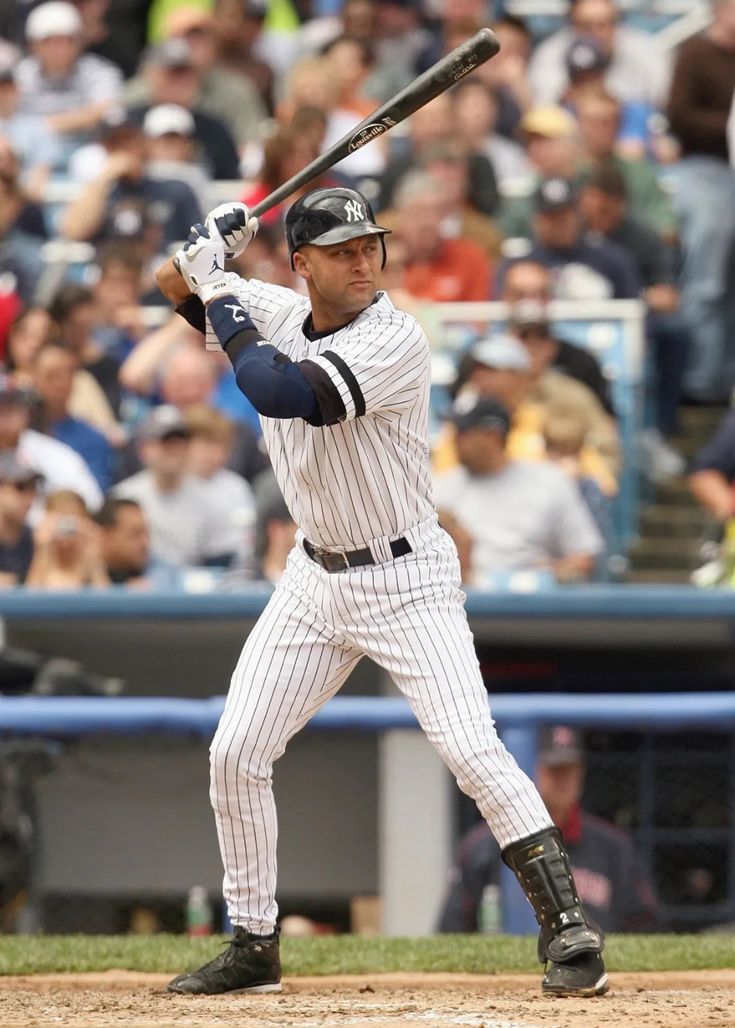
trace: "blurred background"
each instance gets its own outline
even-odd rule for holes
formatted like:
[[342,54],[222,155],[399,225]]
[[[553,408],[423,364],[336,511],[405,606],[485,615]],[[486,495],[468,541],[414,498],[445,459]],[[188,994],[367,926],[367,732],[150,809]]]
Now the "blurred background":
[[[735,738],[733,719],[703,714],[696,696],[732,693],[735,562],[735,185],[734,160],[735,0],[79,0],[0,4],[0,931],[95,932],[213,931],[221,929],[220,866],[207,798],[207,727],[188,733],[141,729],[121,737],[4,720],[3,701],[18,697],[202,699],[222,695],[244,639],[282,572],[296,532],[262,449],[258,416],[237,388],[225,355],[204,351],[200,335],[169,309],[154,283],[154,271],[212,206],[229,199],[256,204],[448,51],[486,24],[495,28],[502,52],[402,124],[343,161],[311,185],[354,185],[370,199],[379,222],[392,230],[382,288],[423,326],[433,352],[430,439],[439,517],[457,544],[479,656],[491,697],[615,697],[616,718],[550,718],[541,698],[525,735],[515,737],[567,842],[584,901],[611,930],[728,930],[735,922]],[[281,823],[280,898],[285,932],[497,931],[511,926],[494,843],[423,741],[400,725],[379,733],[367,723],[340,731],[310,731],[293,741],[275,776]],[[302,291],[282,239],[286,205],[269,211],[235,271]],[[393,687],[367,662],[349,679],[345,696],[386,697]],[[652,717],[625,716],[631,696],[649,695]],[[681,709],[674,727],[653,715]]]

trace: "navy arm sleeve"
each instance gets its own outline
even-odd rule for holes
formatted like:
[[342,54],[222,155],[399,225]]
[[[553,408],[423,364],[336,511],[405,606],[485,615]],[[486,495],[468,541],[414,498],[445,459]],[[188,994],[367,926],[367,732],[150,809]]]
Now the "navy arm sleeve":
[[220,343],[227,354],[233,367],[238,387],[262,416],[274,418],[302,418],[315,427],[336,423],[344,414],[344,406],[337,390],[327,375],[319,366],[307,361],[295,363],[285,354],[263,339],[247,312],[233,296],[215,299],[208,308],[210,321]]

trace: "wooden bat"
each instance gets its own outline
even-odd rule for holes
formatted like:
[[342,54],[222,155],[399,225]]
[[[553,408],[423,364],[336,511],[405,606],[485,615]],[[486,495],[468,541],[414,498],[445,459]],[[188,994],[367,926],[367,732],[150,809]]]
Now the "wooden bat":
[[403,121],[434,98],[444,92],[478,66],[496,55],[500,48],[499,40],[489,28],[483,28],[472,37],[450,52],[365,119],[350,132],[252,208],[251,215],[258,217],[284,200],[290,195],[344,158]]

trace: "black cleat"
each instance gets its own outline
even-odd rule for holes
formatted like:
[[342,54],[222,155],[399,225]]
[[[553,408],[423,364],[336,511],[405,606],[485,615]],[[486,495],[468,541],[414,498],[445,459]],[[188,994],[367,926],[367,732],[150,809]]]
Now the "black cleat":
[[602,956],[594,952],[583,952],[568,962],[560,963],[549,960],[541,985],[542,992],[547,995],[562,997],[590,997],[602,995],[608,990],[608,978]]
[[224,952],[197,970],[177,976],[168,983],[167,990],[174,993],[192,995],[212,995],[235,992],[272,993],[281,991],[281,972],[278,933],[264,937],[249,934],[244,928],[237,926],[234,931],[234,936]]

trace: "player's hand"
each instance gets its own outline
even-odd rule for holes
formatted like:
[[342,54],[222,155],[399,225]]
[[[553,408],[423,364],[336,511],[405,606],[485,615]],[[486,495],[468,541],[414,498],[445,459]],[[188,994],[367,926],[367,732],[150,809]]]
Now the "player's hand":
[[241,203],[226,203],[218,206],[209,213],[205,221],[205,226],[213,239],[217,235],[222,241],[227,259],[239,256],[249,244],[256,234],[259,226],[258,219],[251,216],[248,207]]
[[187,242],[174,256],[179,270],[191,292],[199,296],[205,304],[218,295],[224,294],[231,290],[224,276],[224,245],[218,235],[211,236],[203,224],[194,224]]

